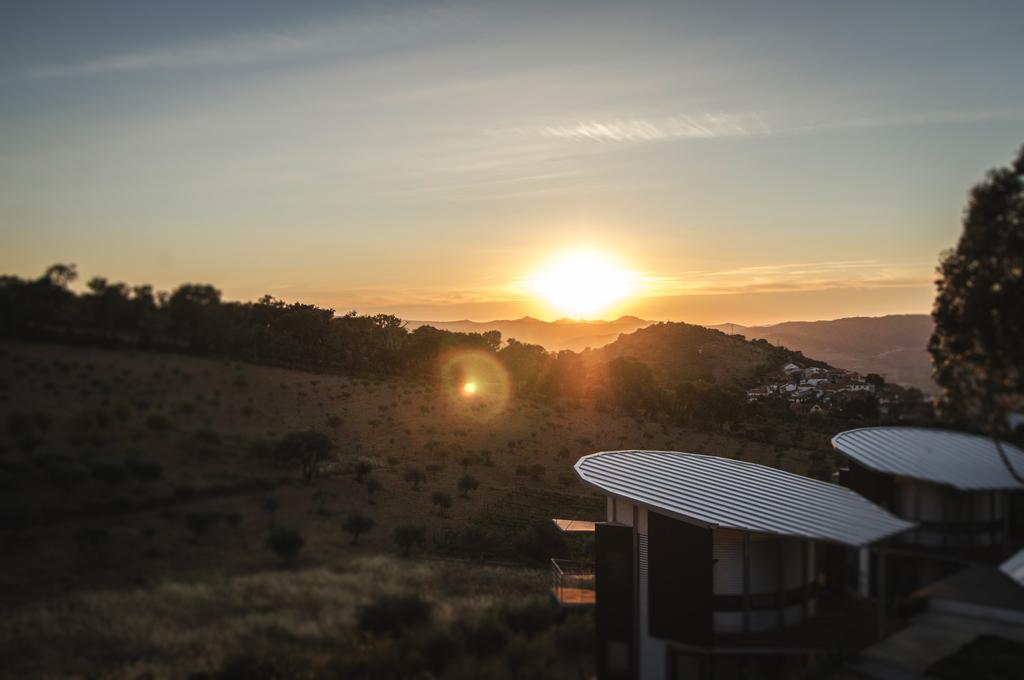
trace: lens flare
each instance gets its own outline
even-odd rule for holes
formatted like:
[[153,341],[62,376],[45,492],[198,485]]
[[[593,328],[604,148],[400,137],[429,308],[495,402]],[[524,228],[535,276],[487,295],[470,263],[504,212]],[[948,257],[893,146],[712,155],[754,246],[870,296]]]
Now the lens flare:
[[489,421],[505,413],[511,394],[511,383],[507,371],[492,353],[480,350],[456,350],[445,354],[439,360],[439,374],[441,393],[447,414],[456,418]]

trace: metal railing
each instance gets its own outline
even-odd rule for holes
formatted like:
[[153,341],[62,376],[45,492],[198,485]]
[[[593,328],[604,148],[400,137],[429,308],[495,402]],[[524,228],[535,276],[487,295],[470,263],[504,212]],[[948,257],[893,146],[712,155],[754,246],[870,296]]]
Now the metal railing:
[[593,606],[596,601],[594,563],[551,558],[552,568],[552,594],[559,606],[574,607],[584,607]]

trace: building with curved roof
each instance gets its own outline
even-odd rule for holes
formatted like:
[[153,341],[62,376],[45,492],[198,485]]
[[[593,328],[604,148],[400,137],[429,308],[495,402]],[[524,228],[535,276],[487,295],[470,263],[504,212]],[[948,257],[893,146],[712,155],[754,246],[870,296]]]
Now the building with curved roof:
[[891,515],[850,489],[757,464],[702,454],[662,451],[606,451],[582,457],[574,466],[579,479],[606,496],[606,521],[595,525],[595,563],[599,678],[708,677],[730,672],[731,664],[768,677],[780,676],[819,654],[837,653],[837,644],[848,650],[871,641],[877,631],[878,616],[870,603],[849,592],[853,574],[847,572],[859,549],[914,527],[912,522]]

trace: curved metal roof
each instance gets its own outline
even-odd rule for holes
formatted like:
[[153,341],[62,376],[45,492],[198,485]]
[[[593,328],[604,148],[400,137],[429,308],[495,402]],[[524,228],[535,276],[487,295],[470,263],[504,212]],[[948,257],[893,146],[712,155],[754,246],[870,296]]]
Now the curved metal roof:
[[911,528],[914,524],[895,517],[849,489],[758,464],[701,454],[659,451],[629,450],[597,453],[583,457],[575,464],[575,471],[582,481],[604,493],[636,503],[682,520],[706,526],[830,541],[853,546],[860,546]]
[[[833,447],[863,466],[883,473],[951,486],[961,490],[1020,489],[1021,485],[1015,480],[999,455],[992,440],[986,437],[952,431],[907,427],[868,427],[842,432],[831,439]],[[1003,442],[1003,450],[1020,475],[1024,475],[1024,450]]]

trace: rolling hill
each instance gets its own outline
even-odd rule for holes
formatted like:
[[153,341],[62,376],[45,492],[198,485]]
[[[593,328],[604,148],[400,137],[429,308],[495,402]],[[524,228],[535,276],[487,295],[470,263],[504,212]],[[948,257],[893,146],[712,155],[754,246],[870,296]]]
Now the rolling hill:
[[629,333],[647,326],[653,322],[630,316],[624,316],[612,321],[595,320],[591,321],[577,321],[564,319],[548,322],[527,316],[519,319],[478,322],[466,320],[454,321],[407,321],[410,331],[420,326],[428,325],[443,330],[480,333],[491,330],[499,330],[504,338],[513,338],[521,342],[541,345],[550,351],[570,350],[579,352],[588,348],[599,348],[616,340],[620,334]]
[[775,346],[763,341],[751,341],[710,328],[678,322],[665,322],[653,324],[627,335],[623,335],[613,342],[589,354],[591,361],[607,361],[623,356],[640,360],[651,368],[656,379],[664,386],[671,387],[680,382],[701,379],[744,389],[755,386],[763,376],[791,362],[806,366],[828,366],[825,362],[807,358],[800,352]]
[[765,339],[772,343],[805,353],[839,367],[864,373],[880,373],[892,382],[915,387],[926,393],[933,393],[936,389],[931,377],[930,360],[926,350],[927,342],[932,330],[931,317],[922,314],[873,317],[852,317],[827,321],[789,322],[766,326],[746,327],[734,324],[723,324],[712,327],[726,332],[740,334],[749,339]]

